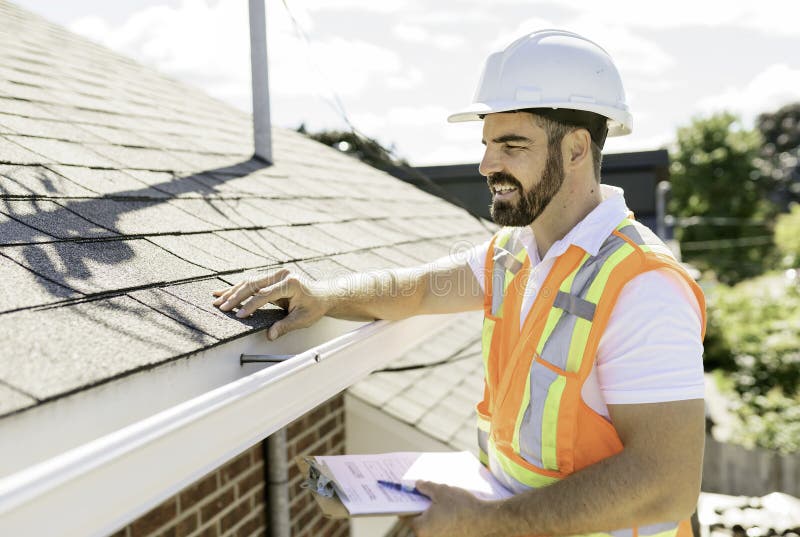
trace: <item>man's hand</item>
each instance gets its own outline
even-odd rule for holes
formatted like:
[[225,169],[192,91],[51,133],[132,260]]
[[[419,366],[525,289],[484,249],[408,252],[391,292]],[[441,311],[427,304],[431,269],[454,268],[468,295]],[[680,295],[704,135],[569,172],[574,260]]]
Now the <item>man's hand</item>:
[[269,303],[274,304],[288,311],[287,316],[270,327],[267,333],[268,339],[273,340],[290,331],[310,326],[326,314],[329,307],[325,294],[317,291],[311,283],[285,269],[281,269],[273,274],[249,279],[223,290],[214,291],[212,295],[219,297],[212,303],[223,311],[229,311],[238,306],[237,317],[242,318],[250,316],[260,307]]
[[417,490],[431,498],[432,503],[430,507],[420,515],[407,520],[417,537],[491,537],[491,530],[487,531],[484,525],[483,512],[489,504],[480,500],[465,490],[423,481],[418,481],[416,485]]

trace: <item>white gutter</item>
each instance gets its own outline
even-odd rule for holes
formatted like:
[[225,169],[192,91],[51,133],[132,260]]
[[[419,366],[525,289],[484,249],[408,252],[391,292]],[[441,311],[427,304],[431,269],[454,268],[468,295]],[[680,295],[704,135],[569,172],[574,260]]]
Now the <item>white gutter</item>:
[[416,317],[397,322],[377,321],[308,350],[282,363],[266,368],[0,480],[0,535],[53,535],[83,537],[108,535],[236,455],[404,353],[447,323],[451,315]]

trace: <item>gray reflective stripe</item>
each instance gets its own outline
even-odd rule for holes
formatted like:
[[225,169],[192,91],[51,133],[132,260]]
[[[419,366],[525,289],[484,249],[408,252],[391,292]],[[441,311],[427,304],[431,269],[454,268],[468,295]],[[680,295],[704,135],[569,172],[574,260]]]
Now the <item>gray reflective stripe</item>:
[[542,454],[542,427],[545,404],[550,386],[558,377],[557,373],[538,362],[534,361],[531,367],[529,380],[530,384],[530,397],[529,404],[525,410],[522,422],[520,426],[520,455],[528,462],[543,469]]
[[488,433],[479,428],[477,429],[478,439],[478,445],[481,451],[488,454],[489,451],[488,446]]
[[497,315],[502,305],[504,297],[505,268],[498,264],[495,264],[493,269],[492,280],[492,315]]
[[554,302],[554,306],[562,309],[567,312],[592,322],[595,313],[596,305],[579,297],[559,291]]
[[596,256],[590,257],[580,268],[574,279],[570,290],[570,294],[584,298],[591,284],[601,269],[603,265],[608,259],[617,249],[625,244],[624,240],[614,235],[610,235],[601,246]]
[[643,537],[645,536],[649,536],[672,530],[676,530],[680,524],[677,522],[667,522],[665,523],[661,523],[638,527],[638,535]]
[[510,237],[504,247],[498,246],[494,246],[493,259],[494,267],[492,277],[492,315],[498,315],[503,303],[505,294],[505,289],[506,271],[510,272],[512,275],[516,275],[521,269],[523,265],[516,257],[524,248],[523,244],[519,241],[517,232],[512,232]]
[[510,238],[507,242],[504,247],[504,249],[510,252],[514,255],[518,254],[524,247],[519,239],[519,233],[515,231],[514,233],[513,231]]
[[522,267],[523,263],[516,259],[512,253],[504,249],[495,247],[494,260],[495,264],[499,264],[503,266],[505,270],[507,270],[515,275]]
[[632,240],[639,245],[645,245],[649,247],[651,251],[674,258],[674,254],[653,231],[638,222],[635,222],[620,229],[619,232]]
[[622,227],[619,232],[632,240],[639,245],[661,245],[663,243],[654,232],[642,224],[634,221],[632,224]]
[[623,227],[618,230],[619,232],[632,240],[637,244],[641,245],[645,244],[645,242],[641,235],[635,227],[631,224]]
[[516,494],[524,492],[532,488],[520,482],[515,478],[504,471],[502,465],[496,458],[494,451],[488,452],[489,464],[489,468],[496,479],[507,489]]
[[615,537],[633,537],[633,530],[631,529],[619,529],[621,530],[616,530],[608,532],[611,535]]
[[559,319],[550,336],[546,341],[542,349],[541,356],[543,360],[562,370],[566,370],[569,353],[569,349],[575,325],[577,321],[577,317],[565,312]]

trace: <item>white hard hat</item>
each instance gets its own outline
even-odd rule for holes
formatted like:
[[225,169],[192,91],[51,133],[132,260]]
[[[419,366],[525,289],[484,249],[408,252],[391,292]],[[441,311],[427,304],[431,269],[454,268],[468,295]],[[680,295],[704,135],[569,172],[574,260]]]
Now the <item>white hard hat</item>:
[[628,135],[632,129],[632,117],[627,106],[621,78],[609,54],[597,44],[577,34],[561,30],[540,30],[524,36],[500,51],[493,53],[488,57],[472,104],[465,109],[449,116],[448,122],[478,120],[487,114],[534,108],[574,110],[596,113],[607,118],[608,136]]

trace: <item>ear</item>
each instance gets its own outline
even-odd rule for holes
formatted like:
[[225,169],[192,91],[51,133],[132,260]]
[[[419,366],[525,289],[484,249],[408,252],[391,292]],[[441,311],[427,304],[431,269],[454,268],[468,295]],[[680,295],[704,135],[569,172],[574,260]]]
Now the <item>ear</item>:
[[591,161],[591,138],[588,131],[582,128],[577,128],[564,136],[562,143],[562,147],[565,169],[571,168],[575,169],[584,166],[586,162]]

